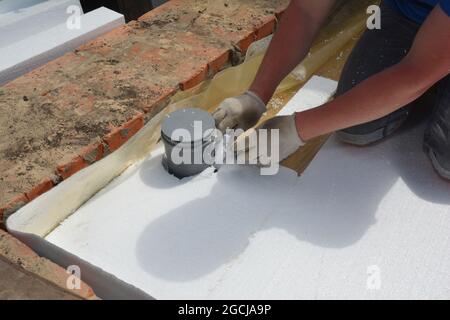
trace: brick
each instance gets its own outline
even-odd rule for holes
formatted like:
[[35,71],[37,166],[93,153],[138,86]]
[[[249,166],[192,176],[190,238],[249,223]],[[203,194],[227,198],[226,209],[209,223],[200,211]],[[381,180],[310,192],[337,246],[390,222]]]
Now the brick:
[[8,217],[29,202],[25,194],[21,194],[10,200],[4,207],[3,205],[0,209],[0,229],[5,229],[6,221]]
[[182,90],[187,90],[192,88],[196,86],[206,79],[208,72],[208,67],[209,66],[205,65],[195,74],[190,78],[180,83],[180,86]]
[[140,114],[135,117],[121,126],[117,128],[113,128],[109,134],[104,138],[104,140],[108,148],[108,152],[112,152],[118,149],[144,126],[144,114]]
[[270,35],[274,32],[276,23],[276,19],[275,16],[271,16],[266,19],[261,26],[257,28],[256,33],[256,40],[259,40]]
[[30,248],[5,231],[0,230],[0,257],[2,257],[7,261],[14,264],[29,273],[46,280],[60,288],[83,299],[87,299],[91,300],[97,298],[92,288],[81,280],[79,289],[71,289],[66,286],[70,276],[65,270],[54,263],[44,258],[40,257]]
[[154,93],[151,98],[143,102],[143,110],[146,114],[151,115],[157,114],[163,107],[167,106],[170,101],[170,98],[178,91],[178,87],[162,87],[156,86],[149,89]]
[[112,152],[116,150],[121,147],[123,143],[123,139],[122,139],[120,134],[120,130],[116,128],[109,134],[104,138],[105,142],[107,146],[107,150],[106,151],[107,153]]
[[237,45],[242,53],[245,54],[252,43],[255,42],[256,38],[256,32],[252,32],[248,34],[245,37],[238,41]]
[[38,90],[36,94],[44,96],[50,92],[54,84],[60,84],[67,81],[67,76],[79,68],[79,66],[86,62],[87,58],[77,55],[71,52],[51,61],[44,65],[35,69],[28,73],[8,83],[3,87],[18,91],[30,91],[30,88]]
[[149,21],[159,16],[163,13],[166,13],[172,11],[176,11],[180,10],[184,7],[183,0],[171,0],[161,5],[145,14],[138,18],[138,21]]
[[68,179],[70,177],[79,171],[87,167],[88,165],[83,159],[81,156],[77,156],[74,158],[69,162],[68,163],[57,166],[56,171],[57,174],[64,180]]
[[275,9],[275,15],[278,21],[281,19],[287,7],[285,6],[281,6]]
[[124,25],[117,28],[96,39],[93,40],[77,48],[75,52],[78,55],[85,56],[90,57],[88,56],[95,55],[105,57],[114,51],[116,47],[123,45],[123,43],[129,40],[131,35],[136,31],[128,25]]
[[209,75],[211,76],[223,69],[230,60],[231,55],[230,50],[227,50],[221,54],[213,59],[213,60],[209,62],[208,67]]
[[88,165],[92,164],[102,159],[104,154],[104,148],[103,144],[99,141],[87,147],[82,150],[81,151],[79,155],[81,156],[84,162]]
[[13,260],[24,259],[26,260],[32,258],[30,259],[38,258],[38,255],[31,249],[25,245],[8,233],[4,231],[0,231],[0,238],[2,242],[0,247],[2,256],[8,257],[12,257],[9,250],[4,250],[12,248],[14,249],[12,253],[14,256]]
[[102,142],[97,142],[82,149],[77,156],[67,163],[57,166],[56,172],[64,181],[79,171],[87,167],[91,164],[103,158],[104,154],[104,148]]
[[[57,106],[61,109],[70,109],[78,115],[82,115],[89,114],[94,108],[94,104],[97,99],[93,94],[88,91],[81,83],[66,83],[59,88],[58,89],[58,97],[49,97],[53,104]],[[64,100],[60,100],[62,96]]]
[[31,201],[38,197],[39,196],[53,188],[54,184],[53,180],[51,179],[45,179],[35,187],[33,189],[26,193],[26,196],[29,201]]
[[[161,82],[170,87],[175,84],[184,90],[194,87],[221,68],[227,61],[229,57],[229,48],[224,48],[215,43],[208,43],[203,36],[193,32],[181,29],[171,32],[171,38],[163,38],[156,41],[145,43],[136,43],[128,50],[131,60],[137,64],[145,61],[145,67],[150,66],[155,69],[160,73],[165,75]],[[208,74],[210,64],[214,68]]]

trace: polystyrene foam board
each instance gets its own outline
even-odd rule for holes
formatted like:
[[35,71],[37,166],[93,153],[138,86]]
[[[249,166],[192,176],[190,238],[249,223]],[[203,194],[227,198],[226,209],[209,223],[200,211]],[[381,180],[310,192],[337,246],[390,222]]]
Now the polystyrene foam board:
[[[4,13],[0,13],[0,48],[5,47],[14,43],[33,36],[34,35],[66,22],[71,15],[67,11],[70,6],[76,6],[79,8],[79,12],[82,13],[82,9],[79,0],[50,0],[26,7]],[[3,0],[0,4],[0,8],[2,6]]]
[[[180,181],[166,173],[161,165],[162,149],[154,150],[144,162],[136,164],[97,194],[46,236],[46,243],[65,251],[159,299],[189,298],[196,299],[354,299],[425,299],[430,298],[445,299],[450,296],[450,257],[448,253],[450,220],[449,184],[437,177],[422,149],[423,124],[403,129],[382,143],[364,149],[341,144],[334,136],[328,141],[302,177],[283,167],[276,176],[261,176],[259,168],[242,166],[223,166],[218,173],[208,170],[198,176]],[[17,234],[17,230],[26,228],[37,208],[32,206],[7,220],[9,231]],[[315,95],[312,87],[307,96]],[[296,99],[305,99],[300,92]]]
[[133,168],[86,204],[45,239],[73,253],[157,298],[210,299],[314,299],[318,298],[331,299],[405,299],[448,298],[450,294],[449,230],[450,226],[449,185],[437,177],[421,149],[422,125],[412,130],[402,132],[384,143],[366,149],[343,146],[334,137],[329,141],[303,176],[299,179],[293,170],[283,169],[275,176],[260,176],[258,168],[238,167],[224,167],[216,174],[209,172],[181,182],[168,175],[160,165],[162,152],[151,155],[141,166]]
[[318,76],[313,76],[289,101],[280,111],[278,114],[280,116],[290,115],[294,113],[310,109],[323,104],[327,102],[335,93],[337,89],[337,82],[333,80]]
[[49,0],[0,0],[0,14],[3,13],[7,13],[7,12],[23,10],[24,9],[35,5]]
[[68,29],[66,23],[64,23],[6,47],[0,49],[0,55],[2,58],[0,61],[0,84],[7,82],[36,68],[62,55],[75,49],[85,43],[100,36],[105,33],[124,24],[124,16],[106,8],[103,7],[81,16],[81,24],[79,29]]

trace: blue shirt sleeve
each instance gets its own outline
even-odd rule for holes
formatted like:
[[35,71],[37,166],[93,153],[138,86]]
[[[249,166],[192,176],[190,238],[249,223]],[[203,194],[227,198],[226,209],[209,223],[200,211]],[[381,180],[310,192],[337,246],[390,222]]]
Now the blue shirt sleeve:
[[440,6],[446,14],[450,17],[450,0],[441,0],[439,4],[440,4]]

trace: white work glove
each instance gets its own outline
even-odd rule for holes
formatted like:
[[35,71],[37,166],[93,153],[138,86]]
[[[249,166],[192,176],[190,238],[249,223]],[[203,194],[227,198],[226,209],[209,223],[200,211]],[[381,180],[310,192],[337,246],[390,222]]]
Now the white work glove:
[[247,130],[255,125],[266,111],[266,106],[262,100],[254,93],[250,91],[247,91],[241,96],[225,99],[212,114],[216,122],[216,126],[221,132],[225,132],[226,129],[238,129]]
[[[277,116],[266,121],[256,128],[252,128],[237,138],[234,146],[237,158],[242,160],[245,155],[245,163],[250,164],[256,164],[264,166],[272,165],[278,163],[287,158],[294,153],[301,147],[305,145],[298,133],[294,114],[289,116]],[[278,129],[279,135],[278,140],[273,134],[272,129]],[[265,135],[261,135],[261,130],[265,129],[267,133],[267,139],[264,140]]]

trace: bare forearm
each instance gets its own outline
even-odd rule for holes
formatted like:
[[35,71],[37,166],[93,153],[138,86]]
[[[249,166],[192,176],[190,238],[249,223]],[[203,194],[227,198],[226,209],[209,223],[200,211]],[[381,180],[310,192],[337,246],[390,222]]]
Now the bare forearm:
[[269,101],[279,84],[306,56],[309,51],[312,42],[319,28],[331,7],[334,1],[324,1],[319,8],[317,4],[310,1],[291,1],[280,22],[279,27],[264,58],[264,59],[250,90],[256,93],[266,103]]
[[450,20],[438,5],[429,16],[419,31],[409,53],[400,63],[386,70],[371,77],[335,100],[320,107],[296,114],[296,121],[300,137],[306,140],[325,134],[375,120],[380,118],[408,104],[418,98],[434,84],[449,74],[450,68],[450,44],[447,40],[450,36]]
[[433,83],[421,83],[418,78],[417,70],[410,70],[407,65],[399,64],[369,78],[345,94],[332,101],[317,108],[298,113],[296,116],[297,125],[300,135],[305,141],[315,137],[378,119],[389,114],[413,101],[422,95]]

